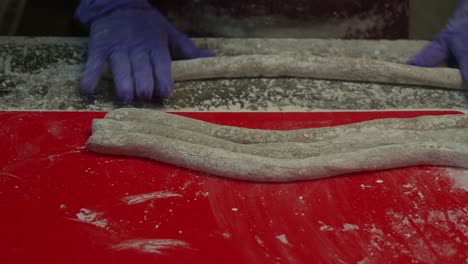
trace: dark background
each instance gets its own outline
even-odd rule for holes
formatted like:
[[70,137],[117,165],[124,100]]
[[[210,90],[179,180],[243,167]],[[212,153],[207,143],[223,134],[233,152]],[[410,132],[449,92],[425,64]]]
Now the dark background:
[[[154,0],[153,3],[177,28],[193,37],[282,37],[282,32],[285,32],[285,37],[328,37],[379,39],[399,39],[408,37],[408,18],[409,0],[292,0],[288,1],[276,0],[239,0],[235,1],[219,0]],[[21,20],[14,35],[35,36],[84,36],[88,34],[87,29],[74,19],[74,12],[80,0],[45,0],[37,1],[29,0],[24,9]],[[309,32],[315,25],[324,25],[313,30]],[[224,25],[230,26],[223,30]]]

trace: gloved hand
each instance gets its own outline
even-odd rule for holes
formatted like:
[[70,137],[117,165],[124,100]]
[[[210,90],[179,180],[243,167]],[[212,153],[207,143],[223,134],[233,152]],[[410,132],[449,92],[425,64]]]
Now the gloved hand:
[[408,62],[408,64],[417,66],[428,67],[437,66],[454,58],[459,67],[462,75],[465,82],[468,82],[468,0],[461,0],[460,3],[453,16],[444,30],[436,36],[432,42]]
[[82,0],[76,14],[80,21],[90,27],[90,36],[88,46],[88,59],[81,83],[81,91],[85,94],[93,93],[102,74],[106,61],[109,62],[116,88],[117,94],[122,103],[130,103],[136,97],[141,100],[150,100],[154,94],[163,97],[171,96],[173,89],[173,83],[171,71],[171,59],[178,60],[216,56],[210,51],[198,49],[188,37],[178,31],[154,8],[145,0]]

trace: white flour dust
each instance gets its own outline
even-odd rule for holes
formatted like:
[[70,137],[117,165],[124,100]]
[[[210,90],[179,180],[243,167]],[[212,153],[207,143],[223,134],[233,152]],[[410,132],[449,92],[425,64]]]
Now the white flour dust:
[[159,191],[157,192],[134,195],[123,197],[121,200],[129,205],[131,205],[145,202],[150,200],[157,199],[161,199],[175,197],[179,197],[183,196],[177,193],[166,191]]
[[325,224],[324,222],[320,221],[319,222],[320,226],[321,224],[320,229],[320,231],[333,231],[334,229],[334,228],[330,226]]
[[100,228],[106,228],[108,224],[108,220],[103,218],[102,217],[103,213],[91,211],[91,210],[85,208],[81,208],[79,212],[76,215],[76,219],[72,219],[81,222],[90,224]]
[[463,190],[468,193],[468,170],[453,168],[447,168],[446,171],[449,178],[453,180],[455,187]]
[[[408,249],[400,252],[404,254],[408,255],[418,261],[426,263],[435,263],[439,256],[450,257],[457,255],[457,244],[464,243],[457,239],[461,238],[457,234],[461,233],[464,237],[468,237],[468,229],[465,220],[468,216],[468,208],[462,207],[449,210],[431,210],[426,217],[419,214],[405,214],[391,210],[386,213],[391,223],[390,224],[394,234],[406,240]],[[425,234],[429,237],[433,236],[433,232],[442,232],[447,234],[452,238],[448,239],[441,239],[427,244],[424,239],[419,233],[419,230],[425,229],[430,226],[433,231],[429,231]],[[434,253],[432,249],[436,250],[437,254]]]
[[264,247],[264,243],[263,240],[259,239],[261,238],[257,236],[255,236],[255,239],[260,246]]
[[136,239],[132,240],[127,240],[113,246],[112,247],[113,249],[118,251],[125,250],[131,250],[143,253],[159,254],[163,254],[163,251],[166,250],[178,248],[182,247],[183,248],[190,248],[188,243],[180,240],[170,239]]
[[352,231],[361,229],[359,227],[359,226],[352,224],[347,223],[343,224],[343,231]]
[[289,245],[290,247],[290,244],[285,234],[281,234],[275,237],[282,243],[286,245]]

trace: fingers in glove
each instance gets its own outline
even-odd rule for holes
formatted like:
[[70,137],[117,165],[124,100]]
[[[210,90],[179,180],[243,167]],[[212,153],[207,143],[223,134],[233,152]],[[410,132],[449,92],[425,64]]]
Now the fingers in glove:
[[206,57],[212,57],[216,56],[214,52],[208,50],[204,50],[200,49],[194,44],[192,40],[185,35],[179,32],[172,27],[168,34],[169,41],[169,45],[171,56],[173,60],[183,60],[199,58]]
[[448,39],[447,33],[443,32],[437,37],[421,51],[408,61],[407,64],[424,67],[432,67],[440,65],[444,63],[448,59],[450,55],[450,51],[448,45]]
[[197,52],[195,57],[192,58],[202,58],[215,57],[216,55],[213,51],[209,50],[198,49],[198,54]]
[[468,84],[468,57],[465,53],[465,55],[459,58],[458,59],[459,67],[464,81],[465,85]]
[[109,57],[110,62],[110,66],[116,88],[116,92],[119,99],[124,103],[129,103],[133,100],[134,96],[134,88],[132,75],[131,70],[131,65],[129,57],[126,52],[115,52]]
[[150,58],[150,53],[147,51],[140,51],[131,52],[130,58],[132,66],[134,84],[135,88],[135,94],[138,99],[145,101],[151,100],[153,94],[154,88],[154,80],[152,66]]
[[170,56],[168,46],[160,45],[150,53],[151,61],[152,61],[154,78],[155,82],[156,96],[163,97],[168,97],[172,95],[173,91],[173,86],[171,58]]
[[102,74],[104,69],[106,59],[103,55],[98,53],[92,49],[88,50],[88,57],[84,72],[80,82],[80,89],[83,94],[88,95],[92,94],[95,90]]
[[457,62],[463,78],[466,84],[468,81],[468,44],[463,40],[468,39],[468,31],[465,36],[465,34],[464,34],[454,38],[451,43],[452,50]]

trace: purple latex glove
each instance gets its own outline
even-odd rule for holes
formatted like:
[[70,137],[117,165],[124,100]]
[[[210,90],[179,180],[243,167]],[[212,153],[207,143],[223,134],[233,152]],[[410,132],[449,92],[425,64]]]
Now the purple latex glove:
[[419,53],[408,62],[408,64],[417,66],[428,67],[432,67],[440,65],[448,61],[449,59],[454,58],[458,65],[465,82],[468,82],[468,0],[461,0],[459,5],[450,21],[445,29],[435,37],[433,41]]
[[215,56],[211,51],[198,49],[188,37],[178,31],[154,8],[145,0],[82,0],[77,10],[76,15],[82,23],[90,26],[90,36],[88,46],[88,59],[81,83],[81,91],[85,94],[93,93],[102,74],[106,61],[108,61],[112,72],[118,97],[124,103],[130,103],[136,97],[141,100],[150,100],[153,95],[164,97],[171,96],[173,89],[173,83],[171,71],[171,60],[180,60]]

